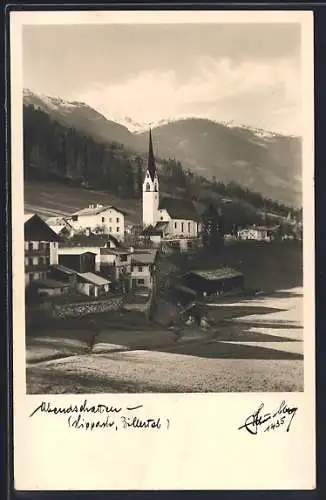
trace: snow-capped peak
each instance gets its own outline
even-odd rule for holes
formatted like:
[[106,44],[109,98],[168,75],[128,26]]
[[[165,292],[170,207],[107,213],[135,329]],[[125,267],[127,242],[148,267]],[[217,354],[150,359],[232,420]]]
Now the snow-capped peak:
[[83,102],[75,101],[70,101],[62,99],[63,98],[49,96],[45,94],[41,93],[37,93],[26,88],[23,88],[23,98],[25,103],[34,105],[35,106],[40,107],[41,104],[47,108],[53,110],[58,110],[62,111],[67,110],[71,110],[74,108],[79,108],[87,105]]

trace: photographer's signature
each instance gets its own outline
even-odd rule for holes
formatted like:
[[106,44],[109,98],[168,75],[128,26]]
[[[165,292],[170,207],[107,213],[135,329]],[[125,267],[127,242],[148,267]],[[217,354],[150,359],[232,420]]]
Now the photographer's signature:
[[255,411],[246,418],[244,423],[238,428],[240,430],[244,429],[252,435],[257,435],[259,431],[262,432],[267,432],[282,428],[287,432],[289,432],[294,418],[298,409],[297,407],[291,407],[283,400],[279,407],[273,412],[266,412],[264,408],[264,403],[261,404],[256,411]]

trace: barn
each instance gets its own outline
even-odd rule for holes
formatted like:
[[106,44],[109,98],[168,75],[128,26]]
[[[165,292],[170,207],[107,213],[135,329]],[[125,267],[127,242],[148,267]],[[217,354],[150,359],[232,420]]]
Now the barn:
[[244,290],[244,275],[239,271],[229,268],[223,267],[225,268],[221,268],[210,270],[199,270],[191,271],[183,275],[181,279],[183,285],[194,291],[198,298],[205,297],[210,298],[216,296],[233,294],[238,293]]

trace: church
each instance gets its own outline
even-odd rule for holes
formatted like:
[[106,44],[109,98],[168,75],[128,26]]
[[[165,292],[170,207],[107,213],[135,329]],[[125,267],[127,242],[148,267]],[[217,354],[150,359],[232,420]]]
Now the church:
[[153,241],[159,242],[163,239],[192,239],[197,238],[199,234],[200,220],[199,216],[191,200],[173,197],[166,197],[160,200],[159,189],[159,182],[153,150],[151,130],[149,136],[149,142],[148,163],[143,186],[143,235],[147,236]]

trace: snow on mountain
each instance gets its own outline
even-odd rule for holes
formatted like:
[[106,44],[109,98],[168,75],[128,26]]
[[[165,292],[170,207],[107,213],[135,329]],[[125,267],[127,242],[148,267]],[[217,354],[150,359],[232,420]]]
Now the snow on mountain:
[[74,109],[85,107],[86,105],[85,103],[76,101],[68,101],[58,97],[52,97],[42,93],[36,93],[28,89],[23,89],[23,99],[25,104],[33,105],[42,109],[45,107],[49,110],[55,111],[59,111],[64,114],[65,110],[70,113]]

